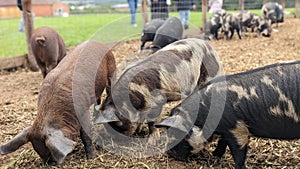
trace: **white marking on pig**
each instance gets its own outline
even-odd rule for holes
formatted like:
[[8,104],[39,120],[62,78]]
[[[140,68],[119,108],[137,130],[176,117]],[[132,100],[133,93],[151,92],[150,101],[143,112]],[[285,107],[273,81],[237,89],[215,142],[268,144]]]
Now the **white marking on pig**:
[[268,13],[271,14],[269,13],[274,13],[275,11],[275,9],[271,9],[273,10],[269,10]]
[[217,24],[215,20],[215,18],[213,18],[212,20],[211,18],[211,23],[212,25],[216,25]]
[[254,86],[250,87],[250,97],[254,97],[259,98],[256,92],[256,88],[257,87]]
[[174,50],[181,51],[179,52],[190,50],[190,47],[188,45],[182,44],[173,43],[169,45],[168,45],[161,49],[159,50],[161,51]]
[[192,128],[192,132],[189,139],[187,139],[187,140],[189,144],[193,149],[191,152],[191,153],[195,154],[199,152],[204,149],[205,144],[203,144],[207,142],[208,141],[204,138],[202,129],[198,128],[200,127],[195,126]]
[[145,102],[145,109],[144,107],[143,112],[145,112],[156,106],[158,105],[156,104],[163,102],[164,98],[161,94],[152,95],[153,91],[151,93],[149,90],[146,86],[143,85],[139,85],[135,83],[129,83],[129,89],[132,91],[136,91],[140,93],[144,96]]
[[236,139],[236,140],[240,147],[241,148],[245,147],[249,142],[249,139],[250,133],[246,124],[242,121],[237,121],[236,127],[235,128],[231,130],[231,132],[234,136]]
[[244,98],[248,100],[254,97],[258,98],[258,96],[255,90],[255,87],[254,86],[250,87],[250,93],[249,95],[247,89],[242,87],[243,86],[232,85],[228,87],[228,91],[229,90],[236,93],[238,96],[238,100],[240,100]]
[[[280,67],[277,67],[278,74],[281,76],[284,76],[285,75],[282,70],[282,67],[278,66]],[[274,29],[273,28],[273,30],[274,30]]]
[[205,90],[204,94],[208,94],[213,87],[213,85],[211,84],[207,86]]
[[274,82],[267,76],[263,76],[262,80],[261,81],[261,82],[266,84],[267,85],[271,87],[274,87],[272,83]]
[[292,119],[296,122],[299,122],[299,117],[296,113],[295,108],[292,101],[288,98],[287,97],[281,89],[277,86],[273,85],[273,81],[267,76],[264,76],[262,80],[261,81],[272,88],[274,91],[278,93],[279,97],[279,101],[285,102],[287,105],[287,110],[285,111],[281,109],[280,109],[279,105],[275,106],[276,107],[271,107],[269,110],[270,113],[276,116],[280,116],[284,115]]

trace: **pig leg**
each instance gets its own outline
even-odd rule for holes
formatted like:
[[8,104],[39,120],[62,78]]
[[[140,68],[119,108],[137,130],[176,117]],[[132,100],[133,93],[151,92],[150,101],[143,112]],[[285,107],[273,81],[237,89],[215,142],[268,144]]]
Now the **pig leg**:
[[152,145],[156,143],[156,139],[160,137],[160,134],[159,129],[154,126],[154,123],[156,122],[148,122],[149,134],[149,139],[148,143],[152,144]]
[[230,138],[232,139],[228,140],[228,145],[230,150],[235,163],[235,169],[246,169],[245,163],[247,151],[248,148],[246,144],[244,147],[242,147],[240,146],[235,139],[236,138]]
[[142,42],[140,49],[141,50],[143,50],[146,42]]
[[237,32],[239,39],[243,39],[241,37],[241,29],[237,29]]
[[91,139],[83,129],[82,127],[80,130],[80,135],[82,142],[84,145],[85,152],[88,160],[89,159],[95,158],[95,149],[94,147]]
[[218,39],[218,30],[214,32],[214,36],[217,41]]
[[41,61],[38,57],[35,57],[36,61],[38,65],[41,70],[43,77],[44,79],[46,76],[47,72],[45,63]]
[[219,139],[216,149],[213,151],[213,156],[215,156],[221,158],[225,153],[227,145],[228,145],[226,140],[222,138]]
[[234,33],[234,29],[230,29],[230,34],[231,32],[229,39],[232,39]]

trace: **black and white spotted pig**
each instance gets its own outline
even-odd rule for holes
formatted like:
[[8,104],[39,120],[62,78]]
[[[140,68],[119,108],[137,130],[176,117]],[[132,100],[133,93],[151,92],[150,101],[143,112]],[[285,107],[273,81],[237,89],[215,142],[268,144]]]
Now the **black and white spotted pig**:
[[265,19],[269,19],[271,20],[271,24],[276,23],[277,27],[279,22],[284,22],[284,14],[283,10],[282,5],[279,4],[275,2],[269,2],[263,5],[261,10],[263,15]]
[[155,52],[160,49],[166,46],[167,45],[172,43],[178,40],[182,39],[183,33],[183,27],[181,22],[179,18],[175,17],[169,17],[164,23],[157,31],[154,38],[153,42],[151,46],[151,49]]
[[216,51],[206,42],[200,39],[190,38],[177,41],[163,48],[145,59],[134,64],[126,68],[117,80],[112,86],[112,97],[107,97],[99,110],[101,114],[95,121],[95,123],[108,123],[119,132],[129,136],[138,131],[139,127],[142,123],[148,123],[150,133],[153,133],[153,124],[160,115],[162,107],[167,101],[179,100],[187,96],[196,88],[203,85],[207,80],[220,74],[221,72],[221,66]]
[[222,16],[218,15],[219,14],[215,14],[206,22],[205,26],[204,35],[204,39],[208,40],[212,40],[214,39],[218,40],[218,32],[222,25]]
[[214,15],[213,14],[207,22],[206,22],[204,30],[204,33],[201,38],[207,40],[211,40],[215,39],[218,40],[218,32],[221,27],[223,22],[223,18],[226,14],[226,11],[222,9],[217,11],[216,11]]
[[159,19],[154,19],[152,20],[144,26],[144,28],[142,32],[141,41],[141,50],[143,50],[146,42],[151,41],[153,41],[157,30],[162,26],[165,21],[166,20],[161,19],[157,18]]
[[240,19],[242,30],[242,31],[247,32],[247,28],[250,28],[252,32],[254,32],[255,26],[255,14],[254,14],[249,11],[239,11],[241,12],[237,13],[237,15]]
[[257,34],[260,35],[260,34],[265,37],[270,37],[271,35],[272,30],[271,27],[271,21],[260,16],[256,15],[254,15],[253,21],[254,19]]
[[226,14],[226,10],[222,9],[218,10],[214,13],[222,17],[224,17]]
[[[187,134],[183,140],[177,145],[167,152],[171,155],[183,160],[191,153],[196,153],[203,149],[207,140],[211,140],[213,135],[218,135],[221,137],[217,147],[213,154],[220,157],[224,154],[227,146],[229,147],[235,163],[235,169],[246,168],[245,163],[249,140],[250,136],[265,138],[289,140],[296,139],[300,139],[300,92],[299,88],[300,80],[300,61],[279,63],[241,73],[217,77],[198,90],[197,90],[184,100],[178,106],[171,110],[171,116],[157,124],[156,127],[171,127],[177,134],[182,133]],[[192,116],[197,116],[195,121],[189,120]]]
[[241,25],[239,17],[235,14],[226,14],[223,18],[222,31],[224,32],[224,36],[225,34],[227,40],[231,39],[233,35],[235,30],[236,30],[237,33],[239,37],[240,40],[241,38]]

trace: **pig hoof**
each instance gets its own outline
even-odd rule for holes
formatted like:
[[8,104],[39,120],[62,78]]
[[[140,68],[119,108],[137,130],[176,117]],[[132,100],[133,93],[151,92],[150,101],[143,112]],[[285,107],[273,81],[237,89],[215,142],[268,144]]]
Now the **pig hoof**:
[[86,153],[87,159],[93,159],[97,156],[96,155],[94,151],[92,152],[91,152],[87,154]]

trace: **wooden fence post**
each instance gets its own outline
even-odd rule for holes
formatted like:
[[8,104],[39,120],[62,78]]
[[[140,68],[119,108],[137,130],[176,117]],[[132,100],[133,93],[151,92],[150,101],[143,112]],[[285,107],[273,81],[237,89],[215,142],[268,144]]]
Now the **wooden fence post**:
[[202,0],[202,19],[203,29],[205,29],[207,16],[207,0]]
[[281,0],[281,4],[284,11],[285,8],[285,0]]
[[244,0],[239,0],[239,10],[242,11],[244,10]]
[[298,18],[300,14],[299,7],[299,0],[295,0],[295,16]]
[[143,23],[144,27],[147,22],[148,24],[148,0],[142,0],[142,11]]
[[39,69],[37,65],[36,61],[32,53],[30,42],[31,37],[33,29],[33,24],[32,9],[31,0],[22,0],[22,5],[23,11],[22,9],[24,20],[25,30],[27,45],[28,55],[28,62],[30,70],[35,71],[39,71]]

